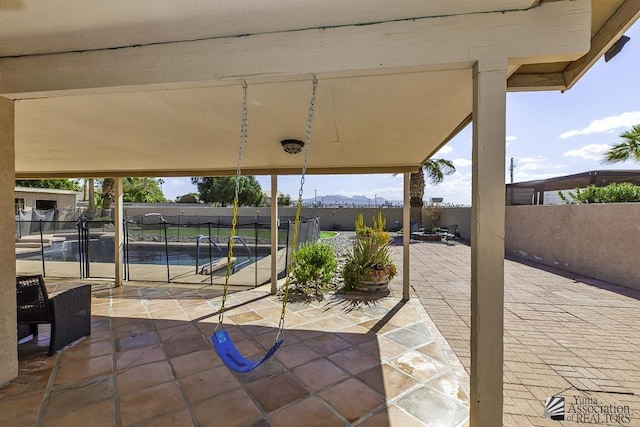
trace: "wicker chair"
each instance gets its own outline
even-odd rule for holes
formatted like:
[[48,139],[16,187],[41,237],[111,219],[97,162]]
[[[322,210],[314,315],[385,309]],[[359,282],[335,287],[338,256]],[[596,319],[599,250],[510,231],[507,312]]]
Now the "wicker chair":
[[35,337],[38,332],[38,324],[51,324],[51,335],[48,354],[52,355],[60,349],[80,338],[91,334],[91,285],[84,285],[70,289],[49,298],[43,277],[39,275],[16,277],[17,293],[17,316],[18,326],[29,325],[30,331]]

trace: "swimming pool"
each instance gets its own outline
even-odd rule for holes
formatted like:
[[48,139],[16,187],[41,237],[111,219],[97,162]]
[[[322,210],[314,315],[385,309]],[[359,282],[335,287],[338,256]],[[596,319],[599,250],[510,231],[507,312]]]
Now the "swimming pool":
[[[166,255],[164,242],[153,243],[147,242],[129,242],[128,248],[125,248],[125,259],[130,264],[145,264],[166,265]],[[168,255],[169,265],[196,266],[196,257],[198,266],[210,262],[208,245],[201,246],[199,258],[195,244],[180,244],[170,243],[168,247]],[[44,261],[80,262],[79,244],[77,240],[68,240],[61,242],[55,242],[44,250]],[[113,239],[90,239],[89,244],[88,256],[89,262],[104,263],[114,263],[114,244]],[[238,263],[251,259],[255,261],[261,259],[270,254],[270,248],[263,245],[255,247],[250,247],[250,252],[243,246],[236,244],[234,248],[234,255]],[[16,259],[27,260],[42,260],[41,251],[27,253],[18,254]],[[212,247],[211,260],[215,262],[220,256],[220,252]],[[226,246],[222,246],[222,257],[226,257]]]

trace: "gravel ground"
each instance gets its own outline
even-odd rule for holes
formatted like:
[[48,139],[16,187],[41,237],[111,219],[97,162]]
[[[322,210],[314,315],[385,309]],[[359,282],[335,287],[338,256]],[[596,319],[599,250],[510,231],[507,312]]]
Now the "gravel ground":
[[344,257],[344,255],[352,246],[355,239],[355,232],[346,232],[336,232],[339,233],[335,236],[330,238],[322,239],[321,242],[330,246],[333,248],[338,258]]
[[341,288],[343,284],[342,272],[343,266],[346,261],[346,253],[352,248],[355,237],[355,232],[337,232],[338,234],[333,237],[321,240],[321,242],[328,245],[334,249],[338,263],[338,267],[336,273],[332,279],[330,287],[337,289]]

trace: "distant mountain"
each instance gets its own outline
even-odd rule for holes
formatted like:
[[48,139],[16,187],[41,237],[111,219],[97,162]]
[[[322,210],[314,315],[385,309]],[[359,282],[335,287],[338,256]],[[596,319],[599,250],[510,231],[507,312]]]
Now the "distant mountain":
[[340,195],[327,195],[321,196],[319,195],[314,198],[314,197],[303,199],[303,204],[308,204],[321,203],[325,206],[346,206],[344,207],[353,206],[374,206],[376,205],[381,206],[388,203],[394,205],[401,204],[401,201],[388,201],[384,198],[380,196],[371,198],[363,195],[358,195],[349,197]]

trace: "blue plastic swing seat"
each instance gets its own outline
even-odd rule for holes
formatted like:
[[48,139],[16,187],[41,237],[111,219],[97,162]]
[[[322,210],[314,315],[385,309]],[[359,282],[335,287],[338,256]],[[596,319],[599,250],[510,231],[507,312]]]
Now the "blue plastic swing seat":
[[285,339],[283,338],[278,339],[261,359],[257,361],[247,359],[241,355],[235,346],[226,330],[222,329],[214,334],[210,337],[215,348],[225,365],[234,371],[244,373],[251,371],[256,368],[270,358],[277,351]]

